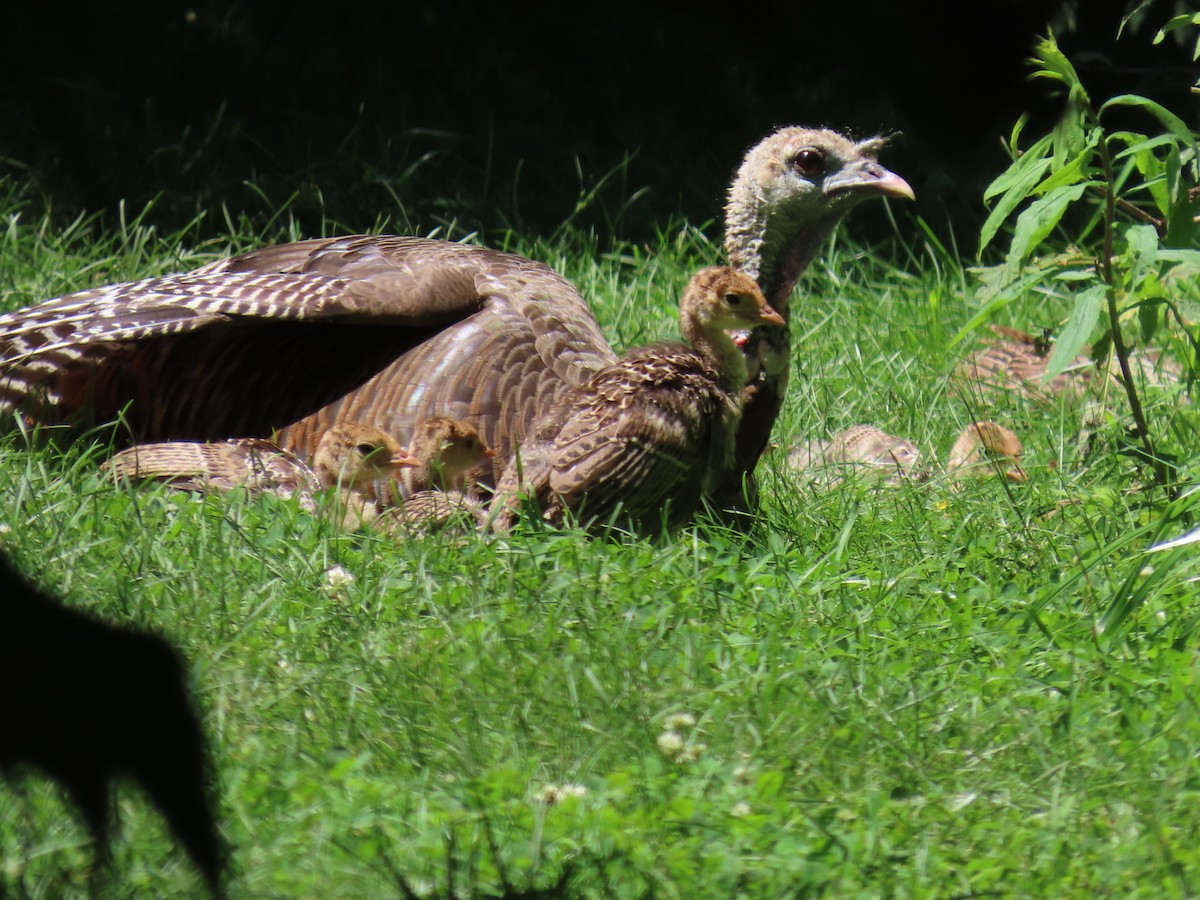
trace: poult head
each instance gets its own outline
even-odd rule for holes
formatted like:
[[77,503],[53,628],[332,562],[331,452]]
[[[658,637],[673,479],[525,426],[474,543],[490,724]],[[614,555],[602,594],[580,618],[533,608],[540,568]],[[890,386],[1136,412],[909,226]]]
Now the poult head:
[[445,480],[453,480],[495,455],[474,426],[464,421],[441,417],[433,417],[420,422],[410,446],[410,451],[423,465],[432,470],[436,469]]
[[680,309],[681,319],[686,323],[690,320],[707,332],[749,329],[762,325],[784,326],[787,322],[767,302],[754,279],[729,267],[711,267],[702,270],[692,277],[685,290]]
[[972,422],[961,432],[952,448],[946,467],[947,473],[956,479],[986,475],[992,472],[1001,472],[1007,480],[1022,483],[1028,480],[1020,465],[1023,450],[1020,440],[1012,431],[992,421]]
[[322,435],[314,456],[313,465],[322,483],[360,489],[376,481],[390,479],[400,469],[420,466],[420,462],[401,447],[393,437],[375,426],[358,423],[333,426]]
[[900,478],[924,482],[929,476],[923,463],[919,449],[910,441],[890,434],[874,426],[863,424],[848,428],[833,439],[831,456],[838,461],[864,464],[878,469],[891,470],[888,476],[889,483],[897,483]]

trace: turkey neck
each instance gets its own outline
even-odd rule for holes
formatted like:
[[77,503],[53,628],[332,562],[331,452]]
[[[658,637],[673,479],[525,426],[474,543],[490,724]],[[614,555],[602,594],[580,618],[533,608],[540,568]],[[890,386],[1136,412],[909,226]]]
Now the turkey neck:
[[[762,194],[741,178],[731,190],[727,213],[726,251],[731,266],[756,279],[769,304],[790,324],[790,297],[795,284],[811,262],[823,242],[845,212],[829,212],[813,220],[796,212],[771,214]],[[754,328],[743,350],[749,382],[741,424],[738,430],[733,469],[722,490],[740,494],[744,477],[751,473],[768,443],[773,426],[781,408],[789,377],[790,335],[789,328]]]
[[683,339],[697,354],[717,372],[719,382],[724,389],[735,396],[739,395],[748,378],[745,357],[724,329],[707,327],[701,322],[693,309],[686,305],[680,317],[680,328]]
[[448,477],[441,459],[441,447],[444,437],[439,434],[428,434],[419,429],[410,444],[409,452],[420,461],[421,467],[405,471],[403,480],[410,491],[426,490],[431,488],[439,490],[446,490]]

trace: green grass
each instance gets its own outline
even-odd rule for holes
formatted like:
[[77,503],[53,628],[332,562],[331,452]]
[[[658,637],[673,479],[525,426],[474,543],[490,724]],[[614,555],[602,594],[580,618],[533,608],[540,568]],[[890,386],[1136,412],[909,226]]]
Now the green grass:
[[[1079,411],[1004,401],[987,414],[1014,427],[1026,442],[1027,487],[985,481],[955,493],[940,479],[890,490],[853,480],[825,491],[797,482],[775,453],[762,463],[762,515],[746,537],[705,523],[667,539],[592,540],[577,532],[527,527],[504,538],[431,535],[396,544],[376,533],[344,534],[282,501],[127,491],[97,478],[104,442],[29,450],[15,434],[0,443],[0,542],[22,569],[81,609],[164,632],[184,651],[217,764],[221,827],[233,850],[232,895],[254,897],[514,894],[535,889],[586,897],[963,896],[1188,896],[1200,890],[1200,793],[1196,565],[1187,550],[1144,556],[1146,546],[1190,529],[1191,499],[1167,507],[1136,491],[1133,463],[1110,451],[1073,466]],[[776,437],[823,435],[863,420],[907,436],[938,460],[975,410],[947,392],[947,377],[963,348],[950,341],[975,310],[961,263],[904,225],[891,257],[836,238],[799,287],[794,325],[796,372]],[[17,217],[19,199],[8,195],[0,261],[0,307],[7,309],[73,289],[189,267],[220,253],[291,236],[285,220],[265,237],[232,226],[223,240],[158,235],[139,223],[111,232],[84,221],[66,232]],[[620,347],[673,333],[676,296],[690,270],[720,260],[719,246],[695,229],[676,224],[653,247],[611,246],[569,230],[542,244],[511,237],[509,247],[550,261],[592,297],[602,326]],[[33,776],[0,791],[0,895],[61,896],[88,892],[91,846],[55,786]],[[194,896],[200,883],[142,796],[123,787],[113,870],[95,886],[102,896]],[[1195,475],[1195,413],[1173,411],[1184,474]],[[1033,296],[1009,321],[1045,321],[1056,308]],[[338,565],[354,580],[333,588],[326,572]]]

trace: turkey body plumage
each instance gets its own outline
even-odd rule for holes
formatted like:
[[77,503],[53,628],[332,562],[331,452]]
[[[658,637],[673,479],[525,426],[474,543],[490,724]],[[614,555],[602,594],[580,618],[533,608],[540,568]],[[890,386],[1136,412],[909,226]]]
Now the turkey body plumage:
[[570,283],[542,264],[494,250],[422,238],[362,236],[286,244],[222,260],[188,274],[125,284],[70,295],[0,319],[6,369],[0,384],[0,401],[19,402],[36,422],[84,415],[101,422],[120,416],[136,441],[211,440],[232,436],[274,437],[281,445],[308,458],[327,427],[343,421],[372,421],[407,445],[418,422],[437,414],[474,423],[491,445],[508,449],[523,437],[522,426],[575,381],[616,358],[582,298]]
[[782,331],[787,322],[769,306],[753,279],[726,266],[702,270],[691,279],[680,303],[680,327],[685,342],[663,342],[628,350],[619,361],[599,371],[585,384],[568,392],[540,419],[533,438],[509,465],[498,487],[507,507],[496,523],[502,529],[511,526],[522,492],[531,496],[549,521],[560,525],[568,511],[581,520],[605,524],[618,514],[643,533],[679,525],[716,492],[730,468],[743,406],[747,370],[745,360],[729,332],[769,325]]
[[[0,316],[0,412],[21,411],[29,422],[86,424],[123,418],[122,435],[136,441],[272,438],[304,459],[312,455],[321,432],[336,423],[373,421],[407,446],[417,422],[437,415],[470,422],[497,453],[478,473],[481,484],[494,483],[541,413],[617,359],[584,299],[566,279],[541,263],[489,249],[416,237],[357,236],[303,241],[248,252],[184,274],[87,290]],[[858,201],[870,196],[913,197],[909,185],[875,161],[881,140],[856,142],[824,129],[783,128],[749,151],[728,194],[726,248],[731,264],[757,279],[769,301],[786,319],[790,291],[827,234]],[[752,388],[728,481],[737,485],[762,453],[786,389],[789,347],[784,334],[752,334],[746,345]]]

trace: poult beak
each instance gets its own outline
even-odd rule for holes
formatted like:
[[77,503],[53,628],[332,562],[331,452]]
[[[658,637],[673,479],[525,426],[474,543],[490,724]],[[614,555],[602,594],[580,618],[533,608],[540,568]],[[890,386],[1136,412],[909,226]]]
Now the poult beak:
[[496,455],[496,451],[489,447],[484,449],[483,454],[484,458],[492,458]]
[[1019,465],[1016,465],[1006,471],[1005,474],[1006,478],[1010,481],[1018,483],[1027,483],[1028,479],[1026,474]]
[[915,195],[910,185],[903,179],[874,160],[863,160],[851,164],[827,178],[824,184],[824,193],[830,196],[838,193],[849,192],[868,195],[873,194],[889,197],[915,200]]
[[763,307],[760,311],[759,319],[762,324],[767,324],[781,326],[786,326],[787,322],[778,312],[768,305]]
[[401,451],[392,455],[388,461],[388,467],[395,469],[420,467],[421,463],[414,455]]

